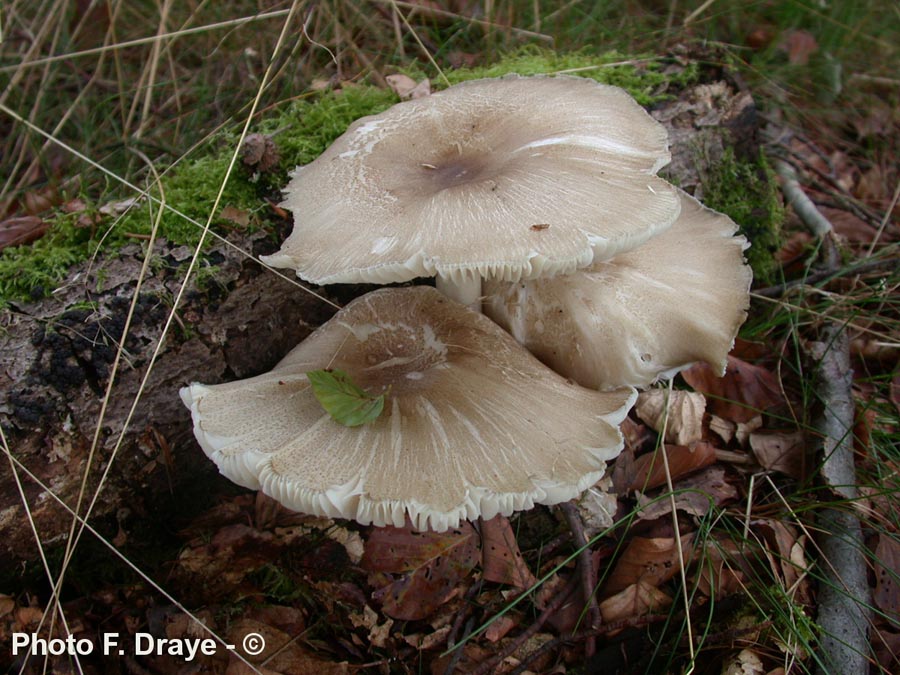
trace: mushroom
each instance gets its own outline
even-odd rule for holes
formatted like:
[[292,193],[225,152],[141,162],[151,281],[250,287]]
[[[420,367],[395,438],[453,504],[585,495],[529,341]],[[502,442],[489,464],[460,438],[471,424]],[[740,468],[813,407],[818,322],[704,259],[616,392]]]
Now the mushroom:
[[669,227],[678,215],[679,203],[674,188],[654,174],[670,160],[666,131],[623,90],[578,77],[508,77],[465,82],[424,98],[400,103],[380,114],[359,119],[316,160],[294,172],[284,203],[294,214],[294,230],[278,252],[263,259],[268,265],[295,269],[300,277],[315,284],[403,282],[421,276],[437,276],[437,288],[474,309],[480,296],[482,276],[513,281],[570,272],[636,246]]
[[[241,381],[211,386],[195,383],[180,390],[184,403],[191,409],[197,440],[222,473],[238,484],[263,491],[291,509],[326,516],[352,518],[363,524],[403,526],[407,515],[416,528],[443,531],[465,518],[490,517],[539,504],[553,504],[572,498],[601,478],[606,462],[618,454],[624,442],[617,427],[636,398],[630,387],[602,393],[582,388],[544,366],[491,321],[427,287],[381,289],[354,300],[288,354],[270,373]],[[372,395],[391,390],[383,414],[371,423],[347,428],[332,420],[315,398],[305,372],[325,368],[341,369]]]
[[727,355],[747,314],[752,273],[742,257],[748,241],[735,234],[737,227],[729,217],[709,209],[680,190],[681,214],[672,227],[633,250],[569,275],[514,284],[493,283],[486,286],[485,313],[551,368],[587,387],[603,390],[623,386],[646,387],[659,378],[669,378],[696,361],[705,361],[724,375]]

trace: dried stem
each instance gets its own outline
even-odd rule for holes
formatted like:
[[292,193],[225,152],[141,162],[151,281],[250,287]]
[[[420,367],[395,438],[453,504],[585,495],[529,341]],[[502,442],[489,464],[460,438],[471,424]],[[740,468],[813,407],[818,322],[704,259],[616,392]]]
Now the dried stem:
[[[581,579],[583,596],[589,607],[590,628],[595,629],[600,627],[602,619],[594,590],[596,586],[596,575],[594,574],[592,557],[582,520],[574,501],[569,501],[560,505],[561,509],[572,532],[574,544],[580,551],[578,559],[578,567]],[[594,637],[589,637],[585,643],[585,659],[591,658],[596,653],[596,641]]]

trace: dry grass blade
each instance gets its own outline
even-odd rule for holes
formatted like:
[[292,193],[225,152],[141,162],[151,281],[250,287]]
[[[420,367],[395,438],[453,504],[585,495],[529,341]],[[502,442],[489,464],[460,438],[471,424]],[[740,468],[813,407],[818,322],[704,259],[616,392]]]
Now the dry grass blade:
[[[678,554],[678,569],[681,580],[682,595],[684,603],[686,627],[690,661],[686,672],[693,672],[696,657],[691,613],[690,598],[688,587],[685,560],[685,551],[678,521],[674,488],[667,453],[663,451],[662,456],[665,470],[666,484],[669,496],[673,523],[673,528]],[[670,378],[666,390],[666,403],[662,409],[667,412],[664,415],[662,429],[660,433],[660,445],[664,443],[668,421],[668,397],[672,394],[674,378]]]
[[[163,33],[152,36],[102,46],[48,57],[33,59],[25,59],[18,65],[0,67],[0,73],[5,72],[24,73],[29,68],[56,62],[101,54],[113,50],[122,50],[132,47],[141,46],[180,37],[222,29],[229,29],[256,22],[286,17],[292,12],[291,8],[260,13],[256,15],[245,17],[184,29],[170,33]],[[34,39],[35,51],[42,43],[40,34]],[[48,15],[52,16],[52,10],[47,10]],[[51,23],[41,24],[46,28]],[[58,4],[67,0],[56,0]],[[0,95],[0,102],[4,102],[4,98]]]

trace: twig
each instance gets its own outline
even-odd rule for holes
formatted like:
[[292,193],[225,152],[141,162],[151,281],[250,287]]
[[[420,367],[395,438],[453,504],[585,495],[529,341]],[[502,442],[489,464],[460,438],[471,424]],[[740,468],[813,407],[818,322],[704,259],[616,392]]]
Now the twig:
[[538,632],[549,619],[565,602],[577,587],[578,577],[574,574],[569,580],[564,588],[547,606],[532,625],[517,636],[502,650],[492,657],[482,662],[469,675],[485,675],[490,672],[499,664],[523,645],[527,640]]
[[[443,675],[452,675],[456,668],[464,652],[464,649],[455,649],[453,654]],[[474,617],[470,617],[465,623],[464,639],[470,635],[474,626]],[[455,642],[455,634],[453,644],[448,637],[447,645],[451,648]],[[458,628],[454,625],[454,630],[450,633],[458,632]],[[461,612],[458,618],[464,616]]]
[[822,242],[824,263],[827,271],[837,271],[840,258],[834,235],[834,228],[828,219],[824,217],[801,187],[794,168],[784,160],[776,160],[775,165],[776,170],[783,182],[782,189],[790,205],[798,216]]
[[[446,640],[446,645],[448,649],[452,649],[456,644],[457,637],[460,629],[469,613],[470,605],[483,586],[483,579],[479,579],[476,583],[472,584],[467,591],[464,597],[462,605],[456,616]],[[465,631],[468,635],[469,630]]]
[[544,569],[548,563],[551,567],[555,564],[552,560],[552,556],[564,545],[567,544],[572,537],[571,530],[565,530],[549,541],[541,545],[537,552],[538,559],[535,563],[540,569]]
[[[834,672],[849,673],[866,673],[869,666],[867,629],[871,604],[863,546],[861,525],[852,508],[823,508],[818,521],[823,534],[821,550],[824,561],[819,595],[818,622],[822,632],[820,642],[822,653],[819,671],[823,675]],[[824,341],[813,345],[820,359],[818,371],[824,412],[817,426],[822,434],[824,458],[821,473],[826,486],[846,500],[855,500],[858,496],[856,482],[853,443],[854,407],[851,389],[853,380],[849,359],[849,340],[842,326],[831,323],[824,328]]]
[[792,166],[782,159],[775,161],[776,170],[783,182],[782,189],[790,205],[801,220],[812,230],[813,234],[821,238],[825,251],[825,259],[826,267],[830,270],[835,270],[839,259],[833,237],[834,227],[821,213],[803,190],[798,180],[796,172]]
[[[865,224],[876,229],[879,217],[844,188],[840,183],[838,179],[822,170],[803,156],[787,147],[792,159],[784,157],[780,158],[796,169],[801,169],[811,174],[810,179],[813,188],[827,194],[838,202],[837,207],[851,212]],[[815,149],[809,142],[805,143],[818,154],[822,151]],[[825,157],[826,162],[831,162]]]
[[[584,531],[584,526],[576,505],[573,501],[561,503],[560,507],[573,534],[573,540],[576,548],[581,549],[578,559],[578,566],[581,579],[583,596],[589,607],[590,628],[594,629],[599,628],[601,621],[601,616],[595,593],[596,580],[593,570],[593,564],[591,550],[588,546],[588,540]],[[596,641],[594,637],[589,637],[585,643],[585,659],[589,659],[596,653]]]

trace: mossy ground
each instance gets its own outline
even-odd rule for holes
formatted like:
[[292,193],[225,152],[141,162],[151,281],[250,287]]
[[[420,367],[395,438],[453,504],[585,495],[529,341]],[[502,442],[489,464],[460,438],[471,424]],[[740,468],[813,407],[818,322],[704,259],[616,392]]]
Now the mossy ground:
[[[225,188],[219,205],[240,210],[249,215],[249,228],[265,227],[269,209],[265,198],[277,198],[278,188],[287,182],[290,169],[313,160],[358,117],[379,113],[399,100],[393,92],[370,85],[357,85],[296,99],[279,108],[269,109],[252,131],[273,135],[280,156],[279,167],[263,176],[255,175],[238,162]],[[35,300],[47,294],[65,279],[69,267],[94,255],[115,251],[123,244],[150,233],[155,205],[144,200],[116,219],[106,218],[95,228],[79,227],[76,216],[60,213],[54,216],[48,235],[31,245],[9,248],[0,253],[0,305],[17,300]],[[564,72],[619,86],[630,92],[642,105],[653,106],[698,78],[696,66],[668,69],[662,60],[647,56],[628,57],[615,51],[599,55],[586,51],[564,54],[534,48],[511,55],[490,66],[447,71],[449,83],[515,73],[526,75]],[[161,219],[159,235],[174,244],[196,245],[200,232],[221,185],[240,135],[236,126],[223,131],[162,175],[160,186],[151,186],[150,193],[169,207]],[[774,183],[767,182],[759,167],[739,163],[731,156],[719,169],[707,190],[711,206],[727,213],[743,226],[754,243],[750,259],[760,279],[771,277],[771,251],[777,241],[775,224],[781,215],[773,205]],[[215,229],[236,227],[219,217],[212,222]],[[104,199],[126,195],[103,195]],[[434,86],[442,86],[439,77]]]
[[772,170],[764,154],[760,152],[755,161],[739,160],[731,148],[725,150],[721,161],[712,167],[704,183],[704,204],[729,216],[740,226],[740,231],[752,244],[745,254],[753,270],[757,284],[770,284],[774,282],[779,266],[773,255],[783,244],[782,231],[784,212],[779,189]]

